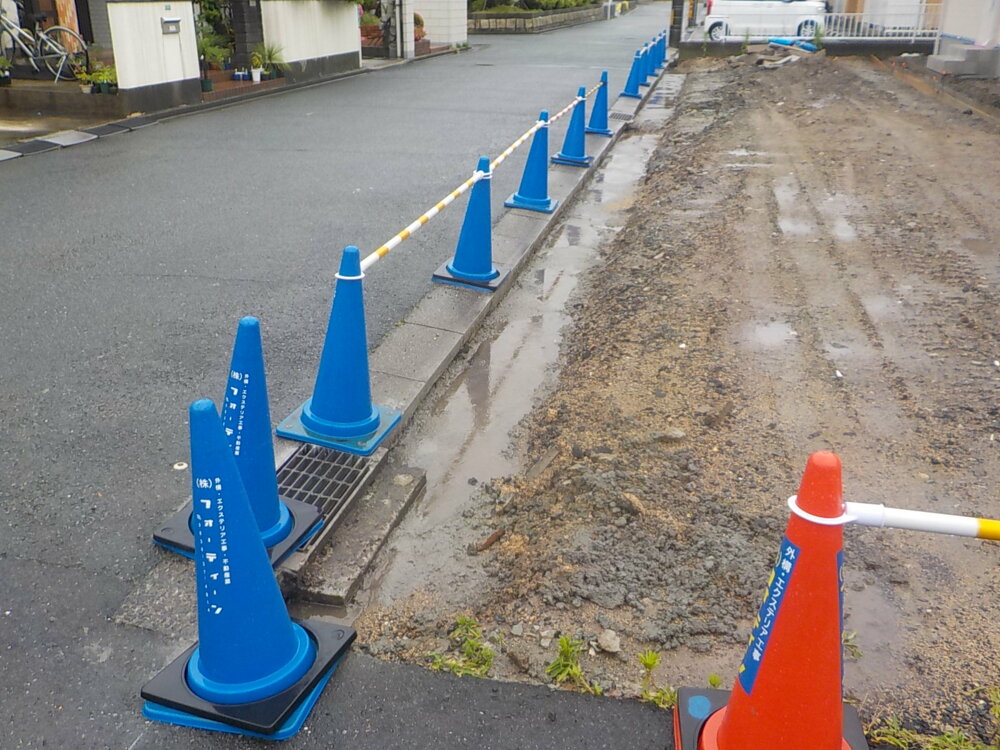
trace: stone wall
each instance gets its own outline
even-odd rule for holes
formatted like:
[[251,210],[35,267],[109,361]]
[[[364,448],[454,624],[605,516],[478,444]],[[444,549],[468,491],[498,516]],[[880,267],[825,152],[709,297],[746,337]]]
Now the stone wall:
[[506,14],[478,13],[468,15],[468,33],[537,33],[551,29],[595,21],[603,20],[606,12],[602,4],[578,8]]

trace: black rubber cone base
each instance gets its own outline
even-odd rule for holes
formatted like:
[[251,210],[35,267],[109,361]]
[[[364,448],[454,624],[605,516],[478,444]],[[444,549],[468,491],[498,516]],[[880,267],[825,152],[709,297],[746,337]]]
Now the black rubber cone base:
[[432,281],[474,289],[479,291],[494,292],[506,281],[510,273],[510,269],[500,266],[494,266],[500,273],[495,278],[487,280],[471,280],[454,275],[448,268],[449,261],[442,265],[432,276]]
[[[322,527],[322,514],[317,506],[292,499],[283,497],[279,499],[288,509],[292,519],[292,527],[285,539],[268,549],[272,567],[276,567],[292,553],[307,542]],[[186,505],[171,518],[166,524],[153,534],[154,542],[191,560],[194,556],[194,539],[190,526],[191,508]]]
[[[678,689],[678,697],[674,712],[675,750],[698,750],[700,736],[702,728],[710,716],[727,705],[731,691],[720,690],[689,688]],[[853,706],[843,704],[843,737],[852,750],[870,750],[856,710]],[[776,748],[773,750],[801,750],[798,748]],[[789,696],[789,701],[794,701],[794,696]]]
[[[315,621],[295,621],[307,631],[317,647],[317,655],[312,667],[294,684],[271,697],[243,704],[221,705],[202,699],[189,689],[185,676],[188,660],[198,644],[194,644],[145,685],[141,691],[141,697],[153,705],[154,709],[161,707],[173,710],[166,712],[169,722],[199,728],[212,728],[197,719],[206,719],[210,722],[232,728],[240,733],[250,732],[257,735],[272,736],[284,729],[287,721],[307,698],[316,700],[311,693],[326,679],[337,662],[346,652],[357,635],[352,628]],[[183,721],[182,716],[190,716],[191,720]]]

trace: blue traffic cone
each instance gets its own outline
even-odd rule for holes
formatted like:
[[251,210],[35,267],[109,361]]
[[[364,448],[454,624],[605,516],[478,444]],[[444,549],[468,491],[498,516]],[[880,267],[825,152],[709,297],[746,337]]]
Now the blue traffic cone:
[[279,436],[362,456],[371,455],[401,420],[401,411],[371,404],[371,397],[361,269],[359,251],[356,246],[347,246],[343,253],[323,349],[312,396],[280,423],[276,431]]
[[548,173],[548,145],[549,113],[544,109],[539,115],[539,122],[543,123],[534,134],[519,189],[505,201],[504,206],[550,213],[554,212],[558,203],[548,195],[547,179]]
[[652,58],[651,45],[645,44],[642,49],[642,60],[640,70],[639,86],[650,86],[648,79],[653,74],[652,65]]
[[654,70],[659,71],[664,68],[665,56],[665,44],[666,36],[665,32],[659,32],[654,43],[655,57]]
[[[257,318],[247,316],[240,320],[234,346],[222,412],[223,425],[249,499],[263,544],[267,547],[273,565],[277,565],[310,539],[322,526],[322,516],[317,506],[292,499],[280,499],[277,480],[260,326]],[[194,557],[193,519],[189,508],[184,508],[153,535],[155,543],[189,558]]]
[[489,158],[482,155],[475,170],[485,175],[472,186],[466,212],[453,259],[438,269],[432,276],[432,281],[471,288],[480,291],[495,292],[509,275],[509,269],[501,269],[492,263],[491,181],[492,172]]
[[642,62],[642,56],[640,51],[636,51],[633,60],[627,80],[625,88],[620,94],[621,97],[641,99],[642,95],[639,90],[639,85],[641,76]]
[[592,156],[585,155],[585,125],[586,87],[579,87],[575,105],[571,116],[571,120],[564,139],[564,143],[561,151],[551,158],[552,163],[581,167],[589,167],[593,160]]
[[214,404],[205,398],[190,405],[191,459],[197,602],[198,641],[141,689],[145,718],[182,726],[278,740],[293,736],[300,730],[341,657],[355,637],[353,629],[316,622],[293,622],[288,614],[236,464]]
[[608,75],[607,71],[603,71],[601,75],[601,84],[596,94],[594,106],[592,110],[590,119],[585,131],[587,133],[611,137],[612,132],[608,125]]

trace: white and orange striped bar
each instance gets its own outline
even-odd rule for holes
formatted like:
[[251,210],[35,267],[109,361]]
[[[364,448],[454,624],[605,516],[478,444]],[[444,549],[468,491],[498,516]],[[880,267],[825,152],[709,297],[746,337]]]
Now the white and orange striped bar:
[[[472,176],[433,207],[396,235],[367,256],[361,262],[361,271],[364,272],[429,221],[486,175],[482,172],[476,171]],[[500,164],[517,148],[521,145],[546,123],[538,121],[495,159],[491,163],[491,170]],[[563,116],[577,104],[577,98],[549,120],[549,124]],[[588,97],[603,85],[599,83],[586,93]]]
[[977,538],[996,541],[1000,541],[1000,521],[980,518],[892,508],[877,504],[846,502],[846,510],[847,522],[853,522],[864,526],[896,528]]

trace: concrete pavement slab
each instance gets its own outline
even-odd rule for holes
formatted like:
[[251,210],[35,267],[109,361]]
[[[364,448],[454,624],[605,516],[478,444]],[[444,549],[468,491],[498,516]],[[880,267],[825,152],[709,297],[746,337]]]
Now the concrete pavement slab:
[[47,141],[43,139],[34,139],[20,143],[10,144],[6,147],[6,150],[17,152],[23,155],[37,154],[55,150],[60,148],[60,144]]
[[17,158],[24,155],[20,153],[15,151],[11,151],[7,149],[0,149],[0,161],[5,161],[11,159]]
[[64,147],[88,142],[96,139],[98,136],[94,134],[73,130],[68,130],[45,135],[44,140],[54,143]]
[[392,330],[383,340],[370,359],[371,371],[427,382],[433,381],[452,358],[464,340],[463,336],[454,332],[405,322]]

